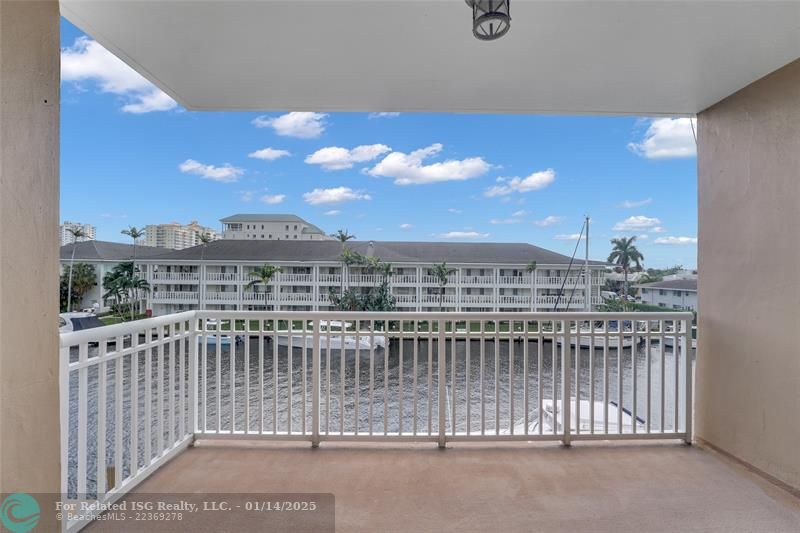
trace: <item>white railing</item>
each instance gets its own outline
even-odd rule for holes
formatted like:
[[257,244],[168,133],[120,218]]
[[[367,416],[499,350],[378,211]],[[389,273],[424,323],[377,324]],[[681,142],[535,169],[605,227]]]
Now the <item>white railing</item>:
[[280,273],[279,278],[281,283],[314,283],[313,274],[297,273]]
[[494,303],[494,295],[483,295],[461,294],[461,303],[464,304],[490,304],[490,305]]
[[209,291],[205,293],[205,300],[208,302],[237,302],[240,300],[240,296],[238,292],[233,291],[227,292],[217,292]]
[[530,305],[531,301],[531,297],[522,295],[498,295],[499,302],[497,303],[502,304],[526,305]]
[[341,274],[327,274],[319,273],[319,282],[328,284],[335,283],[337,284],[341,282]]
[[[60,344],[61,491],[66,500],[111,504],[192,442],[195,427],[197,368],[195,311],[63,334]],[[63,523],[65,531],[78,531],[90,520],[76,520]],[[94,515],[82,512],[75,515]]]
[[[667,439],[692,440],[691,313],[378,313],[193,311],[61,335],[62,490],[70,498],[110,503],[188,445],[193,437],[213,439],[289,439],[310,441],[315,447],[322,441],[432,441],[444,446],[447,441],[545,441]],[[84,523],[74,523],[69,531],[78,530]]]
[[493,286],[495,283],[495,277],[490,275],[462,275],[460,279],[461,283],[465,285],[488,285]]
[[351,274],[348,278],[350,284],[362,284],[375,285],[381,283],[383,280],[383,276],[372,274]]
[[396,303],[405,304],[415,304],[417,300],[415,294],[400,294],[395,296],[394,294]]
[[278,300],[288,302],[313,302],[313,293],[307,292],[309,293],[278,293]]
[[150,278],[154,281],[169,281],[174,282],[195,281],[199,281],[199,274],[195,272],[153,272]]
[[249,303],[254,302],[265,302],[274,300],[273,295],[274,293],[257,292],[244,292],[242,295],[242,300]]
[[[437,277],[430,275],[422,275],[420,279],[422,284],[429,284],[438,285],[439,281]],[[458,279],[456,275],[448,276],[448,284],[452,285],[456,283]],[[488,277],[492,280],[490,283],[494,284],[494,278],[490,276]]]
[[216,281],[235,282],[239,280],[239,277],[237,273],[235,273],[207,272],[205,278],[208,281]]
[[414,274],[394,274],[391,278],[391,284],[417,284],[417,276]]
[[499,276],[498,280],[500,285],[530,285],[532,279],[528,276]]
[[165,301],[169,302],[178,301],[187,301],[196,303],[198,299],[198,292],[192,291],[156,291],[151,294],[151,299],[154,301]]
[[442,304],[455,304],[456,300],[456,294],[447,294],[443,295],[433,294],[422,294],[420,301],[422,304],[439,305],[440,300]]

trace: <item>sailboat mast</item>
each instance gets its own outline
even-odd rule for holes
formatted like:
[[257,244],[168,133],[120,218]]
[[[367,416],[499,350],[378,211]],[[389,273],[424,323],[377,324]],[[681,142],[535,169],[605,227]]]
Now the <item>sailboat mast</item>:
[[589,313],[592,309],[591,297],[592,295],[592,281],[589,266],[589,229],[590,219],[588,215],[585,218],[586,233],[585,246],[585,310]]

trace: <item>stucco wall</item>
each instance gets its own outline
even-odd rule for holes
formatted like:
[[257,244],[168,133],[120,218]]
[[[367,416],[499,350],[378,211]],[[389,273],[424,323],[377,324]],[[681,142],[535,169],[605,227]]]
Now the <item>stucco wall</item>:
[[795,488],[800,488],[800,61],[796,61],[724,100],[699,115],[699,259],[699,342],[697,360],[696,436]]
[[[4,1],[0,3],[0,491],[55,492],[59,490],[60,468],[59,464],[58,323],[59,179],[59,2]],[[51,531],[51,517],[43,515],[40,529]]]

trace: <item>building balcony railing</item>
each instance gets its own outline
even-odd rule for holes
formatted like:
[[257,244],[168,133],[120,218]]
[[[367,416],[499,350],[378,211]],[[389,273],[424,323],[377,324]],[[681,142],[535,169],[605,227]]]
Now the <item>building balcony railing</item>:
[[[448,441],[547,441],[674,439],[692,441],[691,313],[382,313],[193,311],[61,334],[60,383],[62,491],[66,503],[81,500],[100,507],[117,499],[188,447],[196,439],[238,438],[310,441],[433,441],[444,447]],[[365,395],[364,368],[370,368],[369,390],[385,391],[381,405],[373,408],[373,395]],[[400,353],[411,354],[411,342],[429,356],[404,365]],[[494,386],[483,393],[484,370],[494,373]],[[305,351],[303,358],[285,357],[290,346]],[[68,533],[87,525],[78,520],[65,524]],[[385,367],[375,362],[388,360],[390,354],[400,366]],[[483,360],[484,347],[487,353],[503,353],[505,357]],[[338,407],[343,402],[361,407],[343,412]],[[333,323],[343,324],[345,331],[327,329]],[[539,364],[531,364],[530,354],[538,354]],[[639,357],[621,355],[635,350]],[[343,366],[331,368],[333,358]]]
[[152,273],[150,279],[155,282],[199,282],[199,273],[195,272],[159,272],[157,271]]
[[400,294],[395,296],[395,300],[397,304],[416,304],[417,299],[415,294]]
[[531,276],[498,276],[498,283],[501,285],[525,286],[529,286],[531,283]]
[[314,282],[314,278],[313,274],[301,273],[281,273],[277,276],[281,284],[289,284],[294,283],[305,284],[309,284]]
[[309,292],[307,293],[278,293],[278,300],[284,302],[313,302],[314,298],[313,293]]
[[495,276],[487,275],[482,276],[476,275],[461,275],[460,281],[462,285],[490,285],[490,286],[495,284]]
[[[438,285],[439,281],[437,277],[430,275],[421,275],[421,283],[425,285]],[[448,277],[448,284],[456,284],[458,279],[457,275],[453,275]]]
[[519,295],[500,295],[498,298],[498,303],[501,305],[519,305],[530,306],[531,300],[531,296]]
[[481,295],[463,294],[461,297],[461,303],[466,305],[475,304],[490,305],[494,303],[494,295]]
[[224,303],[237,302],[241,299],[240,298],[239,293],[234,291],[228,292],[219,292],[209,291],[205,293],[205,301],[209,303],[226,302]]
[[155,291],[150,295],[150,299],[154,302],[159,303],[198,303],[198,297],[199,293],[195,291]]
[[341,284],[341,274],[337,274],[319,273],[318,277],[320,284]]
[[[577,285],[579,287],[584,285],[585,276],[571,276],[566,278],[558,276],[536,276],[536,284],[538,287],[555,288],[559,288],[563,286],[566,288],[570,288]],[[602,286],[605,282],[605,277],[592,276],[592,286]]]
[[440,300],[442,304],[456,304],[456,295],[452,294],[439,295],[429,294],[422,294],[420,302],[424,305],[439,305]]
[[242,301],[248,303],[263,303],[270,302],[274,300],[274,293],[268,292],[244,292],[242,295]]
[[231,282],[235,282],[239,280],[239,274],[235,273],[206,272],[205,279],[208,281],[216,281]]
[[416,274],[394,274],[391,278],[391,283],[394,285],[400,285],[417,284],[417,278]]

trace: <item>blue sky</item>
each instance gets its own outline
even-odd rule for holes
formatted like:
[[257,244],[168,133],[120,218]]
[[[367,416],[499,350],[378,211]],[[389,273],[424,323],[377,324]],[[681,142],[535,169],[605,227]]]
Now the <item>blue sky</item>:
[[62,88],[61,219],[96,224],[98,240],[125,240],[119,231],[126,226],[194,220],[217,229],[220,218],[239,212],[293,212],[330,232],[344,227],[361,239],[526,242],[571,255],[585,213],[591,216],[591,256],[599,259],[607,256],[611,237],[638,235],[646,266],[696,265],[696,152],[689,119],[614,117],[426,114],[312,113],[230,113],[188,112],[67,22],[62,20]]

